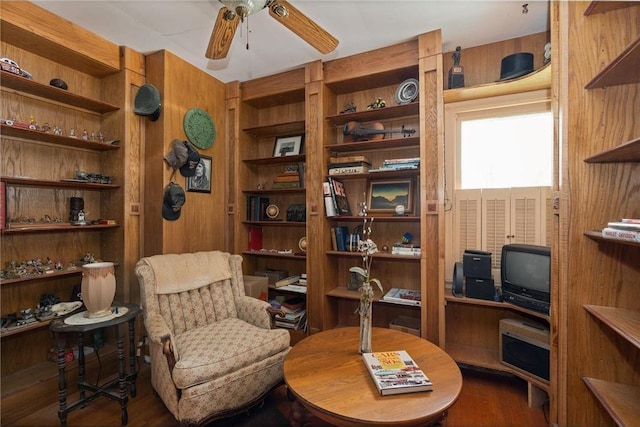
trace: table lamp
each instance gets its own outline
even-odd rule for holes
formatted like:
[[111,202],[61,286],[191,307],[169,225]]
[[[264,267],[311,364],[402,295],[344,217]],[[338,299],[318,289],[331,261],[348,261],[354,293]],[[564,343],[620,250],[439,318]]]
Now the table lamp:
[[87,309],[87,318],[98,318],[107,316],[111,314],[111,305],[115,296],[116,284],[114,273],[114,264],[111,262],[98,262],[83,265],[83,275],[81,284],[82,300]]

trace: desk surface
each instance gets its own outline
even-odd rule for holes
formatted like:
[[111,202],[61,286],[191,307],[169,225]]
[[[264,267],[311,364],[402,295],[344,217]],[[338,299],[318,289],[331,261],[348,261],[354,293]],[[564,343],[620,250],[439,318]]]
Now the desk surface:
[[127,312],[120,316],[103,321],[98,321],[95,323],[79,325],[67,324],[64,322],[64,318],[58,318],[53,320],[50,325],[50,330],[54,332],[86,332],[101,328],[108,327],[121,324],[134,318],[141,313],[140,307],[135,304],[114,302],[112,306],[127,307]]
[[433,391],[384,396],[379,394],[357,350],[359,329],[355,327],[333,329],[309,336],[294,346],[284,362],[284,376],[286,384],[297,399],[309,412],[330,423],[340,426],[388,425],[399,426],[423,425],[438,420],[457,399],[462,388],[462,378],[460,370],[452,358],[434,344],[415,336],[386,328],[373,328],[372,351],[406,350],[431,380],[433,384]]

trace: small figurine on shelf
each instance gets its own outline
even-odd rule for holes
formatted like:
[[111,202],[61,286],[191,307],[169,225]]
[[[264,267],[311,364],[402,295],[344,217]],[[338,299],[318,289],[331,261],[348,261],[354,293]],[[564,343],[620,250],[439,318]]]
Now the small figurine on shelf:
[[86,129],[85,128],[82,132],[82,134],[81,138],[86,141],[87,140],[89,139],[89,135]]
[[54,135],[59,135],[59,136],[63,135],[63,129],[61,127],[55,126],[54,125],[53,131]]
[[77,137],[75,131],[74,127],[73,129],[72,127],[69,131],[69,137],[74,138],[76,138]]
[[367,110],[370,110],[382,108],[386,107],[386,102],[385,100],[381,98],[378,98],[370,104],[368,105]]
[[41,131],[45,133],[49,133],[51,130],[51,128],[47,121],[45,122],[41,128]]
[[340,110],[340,114],[351,113],[357,112],[356,111],[357,109],[355,105],[351,102],[350,102],[346,104],[344,109],[341,112]]
[[38,126],[33,114],[30,116],[28,128],[31,130],[38,130]]
[[97,136],[98,141],[102,143],[106,142],[105,141],[105,138],[101,131],[98,131]]

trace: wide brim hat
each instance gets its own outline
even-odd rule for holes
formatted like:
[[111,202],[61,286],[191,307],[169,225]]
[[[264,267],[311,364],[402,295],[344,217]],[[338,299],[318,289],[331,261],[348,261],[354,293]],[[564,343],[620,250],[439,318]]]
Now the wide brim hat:
[[163,198],[162,215],[165,220],[174,221],[180,217],[181,213],[181,209],[185,202],[186,196],[184,191],[180,186],[180,185],[173,182],[170,182],[165,189]]
[[151,84],[144,84],[137,91],[134,102],[134,112],[136,115],[147,116],[151,121],[155,121],[160,117],[161,103],[161,99],[160,94],[157,88]]
[[532,72],[533,70],[533,62],[534,57],[532,53],[524,52],[520,52],[508,56],[502,59],[500,81],[523,76]]
[[195,174],[197,166],[201,159],[199,154],[191,143],[185,141],[184,143],[186,147],[188,152],[186,162],[180,168],[180,173],[185,177],[193,177]]

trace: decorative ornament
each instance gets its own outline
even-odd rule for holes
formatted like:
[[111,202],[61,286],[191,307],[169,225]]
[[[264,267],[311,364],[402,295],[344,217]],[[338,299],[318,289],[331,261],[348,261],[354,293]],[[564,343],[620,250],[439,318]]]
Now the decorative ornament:
[[413,102],[417,98],[419,93],[418,87],[418,79],[411,78],[406,80],[400,84],[396,91],[395,97],[397,104],[401,105]]
[[279,210],[278,206],[274,204],[271,204],[267,206],[266,210],[266,214],[268,218],[273,219],[277,218],[277,217],[279,214]]
[[198,108],[192,108],[184,115],[183,125],[185,133],[188,139],[192,144],[201,149],[206,149],[212,146],[216,137],[216,129],[212,119],[205,110]]

